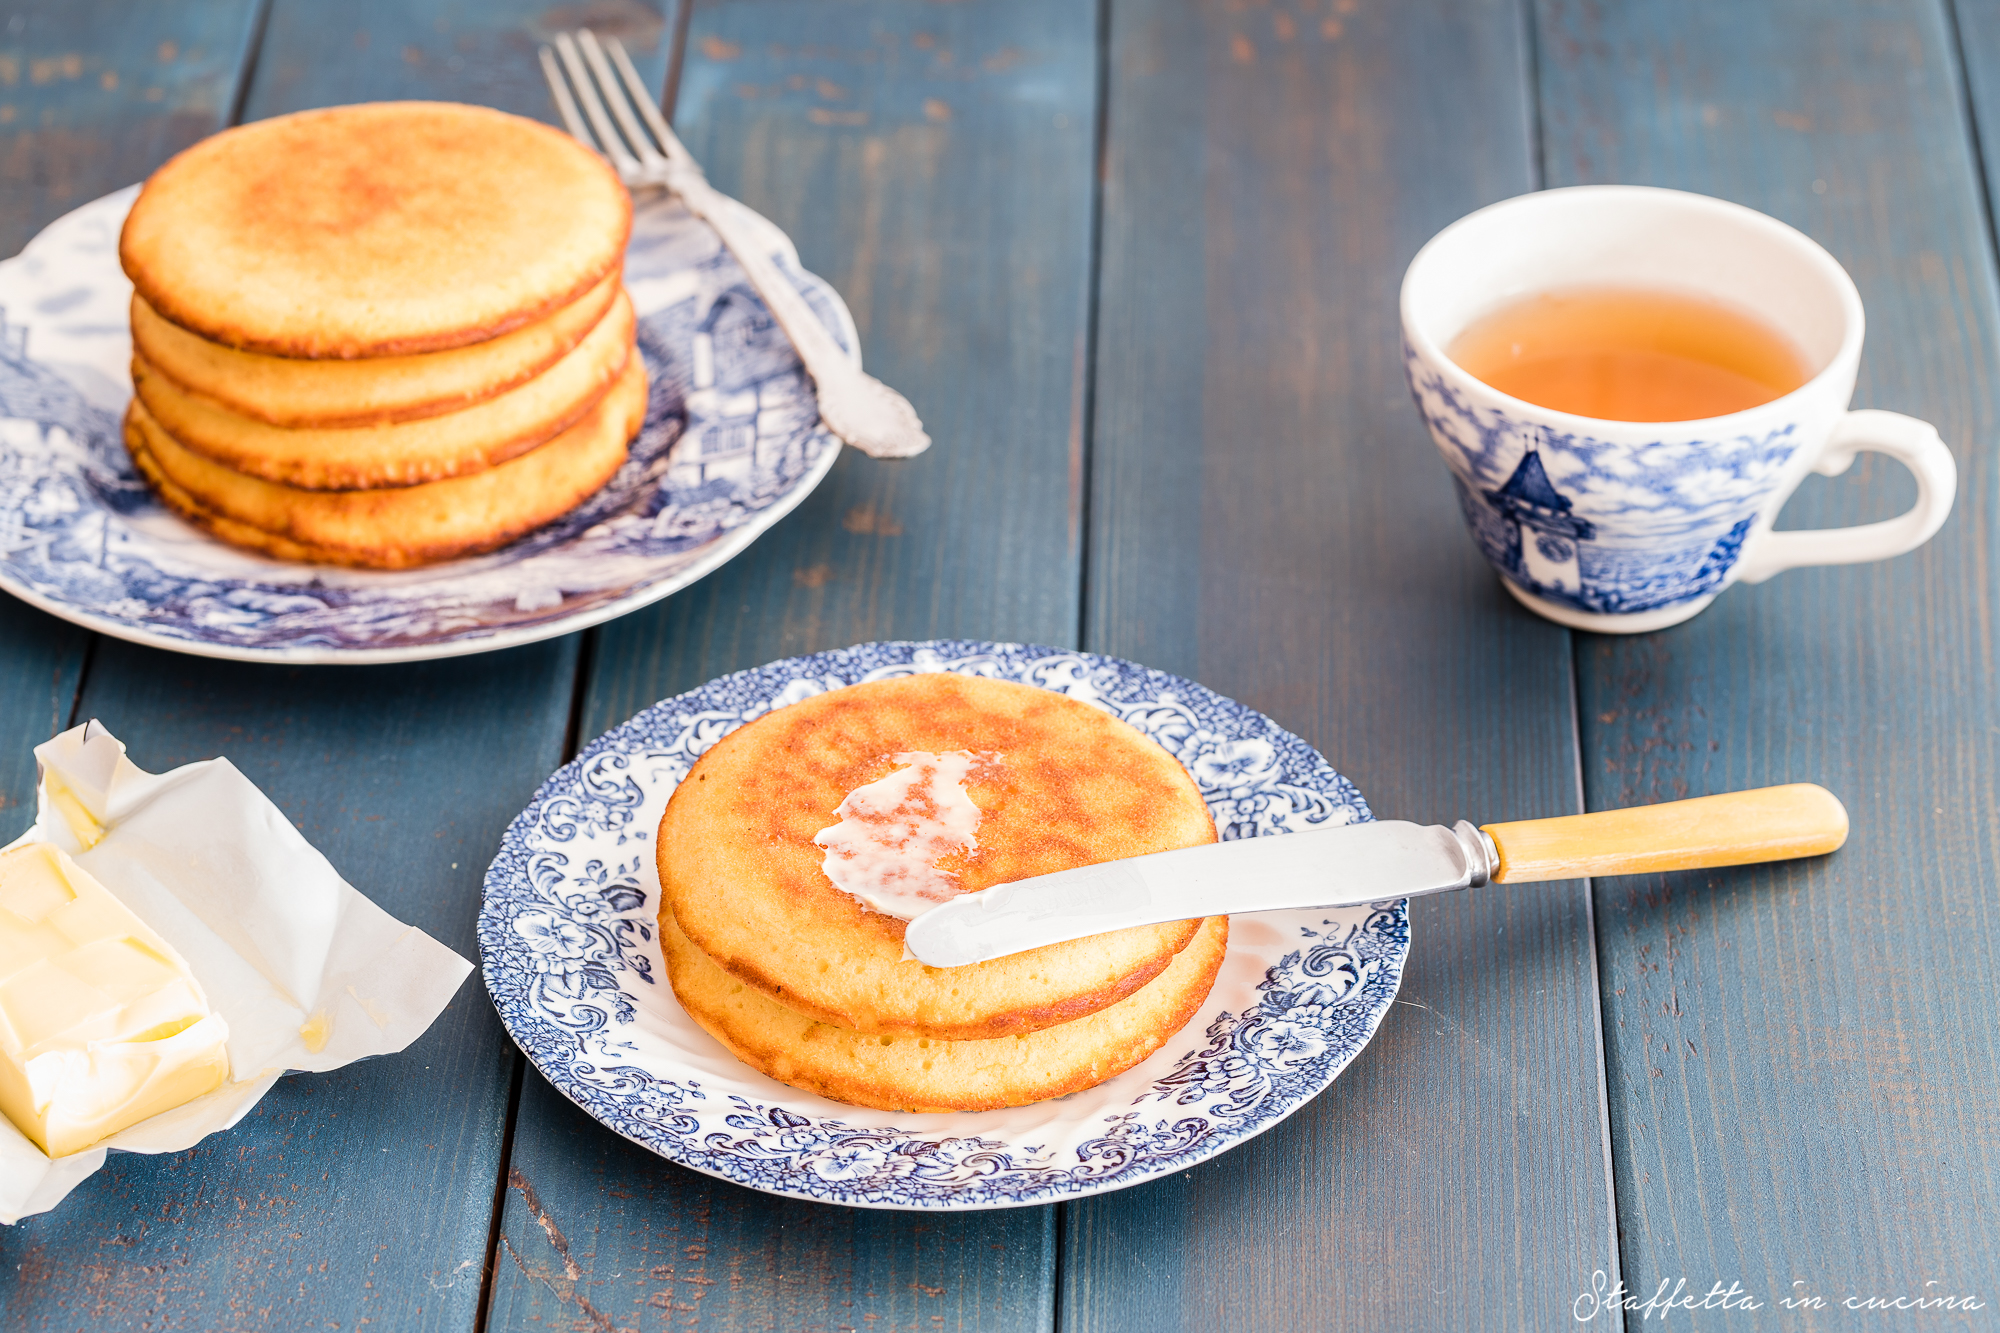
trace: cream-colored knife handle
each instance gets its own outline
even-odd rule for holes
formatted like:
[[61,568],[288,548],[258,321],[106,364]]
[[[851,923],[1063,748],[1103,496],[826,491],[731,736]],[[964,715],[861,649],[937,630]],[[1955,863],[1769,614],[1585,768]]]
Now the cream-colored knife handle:
[[1544,881],[1758,863],[1825,854],[1842,846],[1848,832],[1848,816],[1839,799],[1819,785],[1800,783],[1574,816],[1487,825],[1482,828],[1498,850],[1499,866],[1491,879],[1504,883]]

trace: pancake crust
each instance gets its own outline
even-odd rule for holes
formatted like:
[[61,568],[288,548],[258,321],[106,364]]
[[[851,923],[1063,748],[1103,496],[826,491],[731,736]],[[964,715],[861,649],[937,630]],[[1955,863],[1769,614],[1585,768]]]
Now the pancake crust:
[[631,225],[631,198],[605,161],[567,135],[539,123],[486,108],[435,102],[386,102],[305,111],[244,125],[207,138],[168,161],[147,181],[122,230],[120,260],[141,296],[165,319],[229,347],[283,356],[321,358],[394,356],[466,346],[529,324],[580,297],[620,265]]
[[660,924],[669,981],[688,1014],[743,1062],[788,1085],[842,1102],[887,1110],[919,1112],[978,1111],[1015,1106],[1077,1092],[1115,1077],[1153,1053],[1198,1013],[1212,987],[1227,947],[1228,917],[1205,918],[1194,939],[1161,974],[1120,1002],[1073,1021],[1027,1034],[969,1041],[945,1041],[856,1033],[804,1017],[735,979],[694,946],[667,915]]
[[448,351],[351,361],[284,358],[237,350],[210,341],[165,320],[135,293],[130,307],[134,352],[180,386],[237,415],[283,427],[365,426],[413,420],[460,410],[529,381],[556,363],[596,327],[621,291],[621,274],[616,270],[578,300],[533,323],[497,338]]
[[[302,543],[246,525],[206,509],[159,471],[157,464],[139,438],[139,434],[129,416],[125,424],[126,443],[136,467],[166,507],[181,518],[226,543],[286,562],[355,566],[361,566],[351,553]],[[380,565],[372,567],[399,568],[408,566]]]
[[766,714],[723,738],[698,761],[674,793],[661,822],[656,851],[665,902],[685,934],[728,973],[799,1013],[852,1031],[961,1041],[1024,1034],[1080,1018],[1124,999],[1163,971],[1198,928],[1192,921],[1137,927],[948,970],[904,958],[905,921],[872,911],[828,880],[814,834],[838,822],[833,812],[849,792],[898,768],[887,756],[907,751],[999,753],[1001,763],[976,770],[965,788],[982,813],[976,851],[939,862],[967,890],[1086,864],[1215,841],[1215,830],[1195,782],[1171,755],[1129,725],[1088,704],[1033,687],[947,673],[929,673],[835,690]]
[[630,300],[621,292],[604,318],[578,345],[542,374],[505,393],[453,413],[393,424],[342,428],[285,428],[242,417],[182,388],[140,356],[133,359],[134,390],[152,417],[182,445],[230,469],[272,482],[308,490],[359,490],[413,485],[474,474],[535,449],[581,419],[614,382],[632,356],[636,322]]
[[626,457],[626,445],[643,423],[647,385],[641,359],[634,355],[619,380],[583,420],[538,450],[473,476],[390,490],[339,492],[302,491],[232,472],[178,445],[135,398],[125,420],[125,440],[138,467],[169,507],[218,538],[280,558],[380,568],[405,568],[494,549],[570,511],[609,481]]

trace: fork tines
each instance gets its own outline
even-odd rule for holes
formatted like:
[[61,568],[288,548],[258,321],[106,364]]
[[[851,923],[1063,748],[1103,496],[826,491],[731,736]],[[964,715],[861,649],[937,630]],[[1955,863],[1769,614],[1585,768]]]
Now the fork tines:
[[691,156],[673,133],[619,40],[613,37],[601,43],[589,29],[579,29],[575,34],[561,33],[554,40],[554,50],[547,46],[540,48],[540,60],[560,114],[570,134],[604,154],[627,185],[664,184],[672,170],[695,169]]

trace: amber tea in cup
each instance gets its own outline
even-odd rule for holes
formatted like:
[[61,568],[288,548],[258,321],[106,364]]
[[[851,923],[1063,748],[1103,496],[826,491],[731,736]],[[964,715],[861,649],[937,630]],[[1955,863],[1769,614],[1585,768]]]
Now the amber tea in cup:
[[1450,345],[1446,354],[1468,373],[1503,393],[1544,408],[1611,421],[1656,422],[1708,419],[1756,407],[1788,394],[1812,379],[1813,367],[1788,337],[1750,314],[1701,296],[1639,288],[1591,287],[1544,292],[1512,302],[1470,324]]
[[[1728,201],[1642,186],[1582,186],[1538,192],[1491,205],[1442,230],[1413,258],[1400,293],[1405,374],[1425,424],[1447,463],[1469,534],[1511,594],[1542,617],[1592,632],[1648,633],[1689,619],[1733,583],[1758,583],[1786,569],[1884,559],[1915,549],[1940,529],[1955,495],[1957,465],[1931,425],[1886,411],[1849,411],[1866,326],[1859,294],[1833,255],[1791,226]],[[1896,519],[1846,528],[1773,530],[1774,519],[1809,471],[1837,476],[1864,450],[1904,462],[1917,480],[1917,503]]]

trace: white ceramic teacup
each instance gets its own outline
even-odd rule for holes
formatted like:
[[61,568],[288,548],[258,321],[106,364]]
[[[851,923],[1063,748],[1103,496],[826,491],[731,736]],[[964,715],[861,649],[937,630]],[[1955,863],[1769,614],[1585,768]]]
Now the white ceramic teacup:
[[[1933,536],[1948,515],[1957,482],[1953,457],[1929,424],[1891,412],[1848,410],[1863,339],[1862,302],[1849,276],[1821,245],[1773,218],[1729,202],[1667,189],[1587,185],[1520,196],[1473,213],[1440,232],[1413,259],[1400,292],[1406,371],[1414,396],[1453,474],[1472,535],[1514,596],[1534,611],[1568,626],[1604,632],[1648,632],[1691,618],[1733,581],[1757,582],[1792,567],[1872,561],[1908,552]],[[1802,349],[1816,373],[1804,386],[1767,404],[1725,416],[1680,422],[1628,423],[1583,417],[1533,405],[1493,389],[1454,364],[1444,351],[1470,323],[1506,304],[1542,292],[1581,287],[1659,288],[1718,300],[1761,317]],[[1836,476],[1863,450],[1903,461],[1918,481],[1915,507],[1890,521],[1840,529],[1772,532],[1772,520],[1809,470]]]

